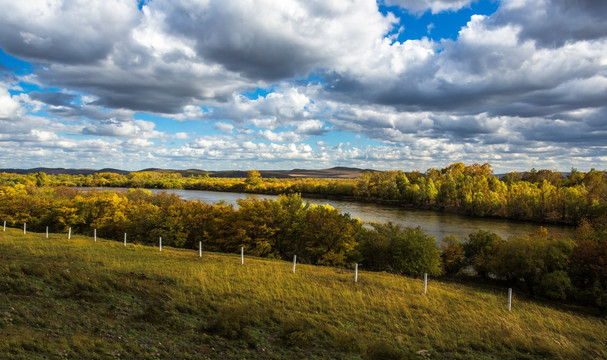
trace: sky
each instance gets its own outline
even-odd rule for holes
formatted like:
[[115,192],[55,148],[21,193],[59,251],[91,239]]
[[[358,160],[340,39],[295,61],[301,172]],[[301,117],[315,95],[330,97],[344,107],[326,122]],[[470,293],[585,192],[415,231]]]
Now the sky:
[[607,1],[583,0],[45,0],[0,0],[0,168],[52,167],[137,170],[148,168],[227,170],[351,167],[382,169],[422,170],[445,167],[455,162],[492,164],[496,173],[542,169],[566,171],[574,167],[581,171],[607,169]]

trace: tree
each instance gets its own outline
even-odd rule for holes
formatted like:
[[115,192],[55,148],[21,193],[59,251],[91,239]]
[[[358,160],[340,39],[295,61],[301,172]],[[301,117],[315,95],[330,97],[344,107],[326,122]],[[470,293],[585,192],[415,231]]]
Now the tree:
[[40,186],[44,186],[47,185],[48,179],[47,174],[43,172],[40,172],[36,173],[36,185],[40,187]]
[[328,205],[314,205],[309,208],[306,221],[307,227],[302,237],[305,242],[305,251],[303,258],[307,258],[313,263],[325,265],[334,265],[341,266],[346,265],[349,253],[353,251],[357,245],[355,233],[362,227],[359,221],[351,218],[349,214],[342,214],[336,209]]
[[522,284],[530,294],[537,294],[556,299],[565,299],[571,288],[571,282],[566,271],[569,267],[569,258],[574,245],[573,241],[554,235],[550,235],[545,228],[541,228],[535,233],[511,239],[501,244],[489,258],[488,267],[493,274],[510,282]]
[[262,178],[260,172],[257,170],[251,170],[247,173],[247,177],[245,181],[245,182],[248,186],[253,187],[258,185],[262,183]]
[[276,246],[276,233],[281,230],[277,225],[280,209],[277,201],[266,199],[261,200],[257,199],[240,199],[238,202],[238,217],[236,221],[236,226],[246,231],[246,237],[241,245],[245,247],[248,252],[256,256],[273,257],[279,257]]
[[504,243],[504,240],[497,234],[482,230],[477,231],[477,232],[469,234],[469,240],[463,245],[466,262],[474,267],[475,271],[482,277],[487,277],[489,272],[489,268],[488,264],[490,257],[494,254],[498,247]]
[[602,314],[607,314],[607,231],[605,221],[607,219],[603,219],[595,225],[585,220],[576,232],[576,238],[577,242],[570,257],[570,273],[573,284],[581,290],[581,298],[593,304],[600,310]]
[[276,247],[278,252],[283,259],[292,259],[293,255],[304,254],[306,246],[304,240],[304,235],[307,230],[307,217],[311,206],[308,202],[304,203],[300,194],[279,195],[277,199],[280,211],[276,222],[279,229],[276,235]]
[[457,236],[452,235],[448,235],[443,238],[440,245],[441,249],[441,258],[443,266],[445,273],[450,274],[454,274],[458,272],[465,264],[464,263],[465,258],[464,253],[464,248],[461,242]]
[[365,238],[360,239],[361,243],[358,249],[366,267],[376,270],[387,271],[416,276],[420,276],[426,273],[433,275],[438,275],[442,273],[440,255],[433,237],[425,234],[421,228],[401,227],[392,223],[382,224],[372,223],[373,229],[364,231]]

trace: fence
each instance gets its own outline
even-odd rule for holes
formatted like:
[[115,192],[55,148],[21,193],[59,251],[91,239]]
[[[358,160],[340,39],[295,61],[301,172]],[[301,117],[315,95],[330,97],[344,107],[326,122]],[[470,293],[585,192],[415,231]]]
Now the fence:
[[[507,308],[510,312],[512,308],[512,303],[513,289],[508,287],[508,291]],[[424,272],[423,281],[423,289],[424,295],[428,295],[428,274]],[[354,282],[358,284],[358,270],[359,264],[355,262],[354,267]],[[240,247],[240,259],[241,265],[244,265],[244,247]],[[295,273],[296,271],[297,259],[297,255],[294,255],[293,259],[293,263],[292,272]],[[198,251],[200,259],[202,257],[202,241],[200,241]],[[127,245],[127,233],[124,233],[123,243],[125,248]],[[162,236],[159,239],[159,251],[162,252]],[[97,229],[94,229],[94,242],[97,243]],[[71,226],[68,231],[68,240],[71,239]],[[49,229],[46,225],[46,238],[50,237],[49,236]],[[25,235],[27,226],[24,222],[23,230],[23,234]],[[6,232],[6,221],[4,221],[3,231]]]

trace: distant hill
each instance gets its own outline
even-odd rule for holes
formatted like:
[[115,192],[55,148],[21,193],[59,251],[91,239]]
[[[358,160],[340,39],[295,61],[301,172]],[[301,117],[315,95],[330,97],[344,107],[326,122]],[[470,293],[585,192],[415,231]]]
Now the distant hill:
[[[303,169],[281,170],[260,170],[260,173],[263,178],[335,178],[350,179],[355,178],[365,171],[374,171],[369,169],[364,169],[345,167],[335,167],[328,169]],[[75,175],[89,175],[99,173],[113,173],[125,175],[131,173],[131,171],[107,168],[97,170],[92,169],[41,168],[21,169],[13,169],[15,168],[0,169],[0,172],[23,174],[28,174],[42,172],[52,175],[62,174]],[[147,168],[135,172],[163,172],[178,173],[185,177],[192,176],[202,176],[207,175],[211,177],[240,178],[246,177],[248,171],[242,170],[210,171],[195,169],[180,170],[155,168]]]
[[21,169],[15,169],[11,168],[5,169],[0,169],[0,172],[12,173],[21,174],[28,174],[42,172],[53,175],[63,174],[74,175],[88,175],[98,173],[115,173],[124,175],[131,173],[128,171],[110,168],[106,168],[97,170],[93,169],[77,169],[55,168],[47,168],[39,167],[41,168]]
[[[294,169],[287,172],[291,177],[297,177],[320,178],[356,178],[361,174],[366,171],[372,171],[374,170],[345,167],[335,167],[328,169],[314,170],[298,169]],[[262,174],[263,177],[263,171]]]

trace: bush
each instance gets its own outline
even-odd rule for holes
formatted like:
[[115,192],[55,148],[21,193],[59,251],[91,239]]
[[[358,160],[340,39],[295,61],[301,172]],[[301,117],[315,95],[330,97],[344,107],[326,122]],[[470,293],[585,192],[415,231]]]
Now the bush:
[[384,342],[377,341],[369,344],[365,350],[362,357],[366,360],[401,360],[405,359],[405,354],[401,351],[393,346],[389,344]]
[[453,235],[449,235],[444,237],[440,245],[441,249],[441,258],[444,271],[448,274],[454,274],[458,272],[465,265],[464,262],[465,258],[464,253],[464,248],[458,237]]
[[567,273],[561,270],[562,271],[557,271],[547,274],[543,277],[538,285],[538,292],[544,296],[551,299],[557,300],[561,300],[566,299],[573,287],[570,279]]
[[587,222],[583,222],[576,234],[576,238],[577,242],[570,256],[570,273],[573,284],[579,289],[583,300],[590,303],[598,308],[603,314],[607,313],[607,231],[603,228],[605,224],[591,224]]
[[476,232],[469,234],[469,240],[463,246],[466,263],[473,266],[476,272],[482,277],[487,277],[489,272],[488,263],[489,258],[494,254],[496,250],[504,241],[499,235],[486,231],[480,230]]
[[367,268],[383,271],[390,271],[407,275],[420,276],[426,273],[433,275],[440,275],[442,271],[439,251],[436,246],[434,237],[425,234],[421,228],[402,227],[390,223],[385,224],[372,224],[373,229],[364,231],[364,237],[360,239],[359,251]]
[[521,282],[531,294],[537,293],[541,295],[556,298],[562,298],[566,295],[570,281],[566,271],[569,264],[569,258],[574,244],[571,240],[549,235],[545,229],[541,228],[536,233],[521,237],[514,238],[500,245],[488,259],[488,269],[497,276],[511,282]]
[[226,306],[219,311],[215,320],[210,323],[205,329],[207,331],[227,339],[238,340],[243,340],[251,345],[255,345],[255,340],[248,330],[249,327],[255,324],[259,312],[246,305],[233,305],[231,306]]
[[279,338],[287,345],[305,348],[313,345],[319,341],[315,327],[307,320],[301,318],[285,319],[281,324]]

